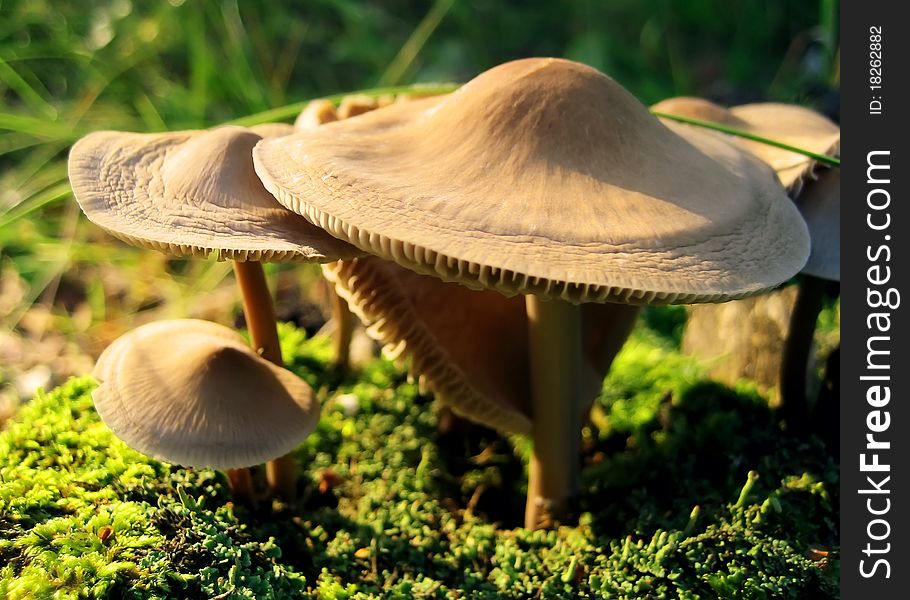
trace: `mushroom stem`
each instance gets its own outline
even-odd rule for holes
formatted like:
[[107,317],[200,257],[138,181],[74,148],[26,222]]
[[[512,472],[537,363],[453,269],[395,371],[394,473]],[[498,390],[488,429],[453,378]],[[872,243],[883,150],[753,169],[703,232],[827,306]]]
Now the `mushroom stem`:
[[577,491],[580,418],[579,411],[581,350],[581,307],[559,300],[547,301],[533,295],[526,295],[530,354],[533,452],[530,463],[525,527],[532,529],[547,527],[565,517],[569,499]]
[[274,310],[272,300],[261,263],[255,261],[235,262],[234,267],[235,276],[241,291],[244,314],[254,350],[265,359],[278,365],[283,366]]
[[335,368],[340,373],[347,373],[350,363],[350,349],[354,327],[353,314],[350,310],[346,301],[337,293],[333,292],[332,306],[333,310],[333,316],[336,326],[334,338],[335,362]]
[[297,480],[298,478],[296,461],[290,453],[267,462],[266,467],[266,477],[272,491],[278,496],[287,500],[294,500],[297,496]]
[[[272,299],[261,263],[256,261],[235,261],[233,265],[236,278],[241,291],[244,314],[254,350],[265,359],[284,367],[281,351]],[[289,500],[296,498],[296,466],[290,454],[268,462],[266,468],[267,478],[271,491]]]
[[825,281],[813,276],[803,275],[800,281],[794,306],[791,314],[787,337],[783,350],[780,375],[781,415],[790,430],[803,431],[808,426],[809,410],[807,398],[809,361],[817,320],[823,306]]
[[235,501],[246,506],[253,507],[256,503],[256,497],[251,473],[248,468],[241,468],[239,469],[228,469],[226,473],[230,490]]

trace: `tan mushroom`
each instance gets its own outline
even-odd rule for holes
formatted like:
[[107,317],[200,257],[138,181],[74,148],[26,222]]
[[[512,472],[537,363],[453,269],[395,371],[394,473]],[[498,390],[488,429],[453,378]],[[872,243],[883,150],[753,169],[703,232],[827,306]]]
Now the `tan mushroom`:
[[130,244],[159,250],[177,256],[206,256],[214,251],[220,259],[243,261],[305,260],[323,262],[359,254],[351,246],[331,236],[279,205],[265,190],[253,170],[250,157],[253,146],[262,138],[252,130],[236,127],[224,127],[211,130],[147,134],[106,131],[93,133],[78,141],[70,151],[69,176],[78,203],[90,220]]
[[[745,302],[715,307],[698,307],[691,310],[684,343],[685,350],[715,363],[713,374],[731,383],[742,377],[753,379],[766,391],[773,392],[779,385],[784,418],[797,428],[804,425],[808,415],[806,392],[813,333],[823,300],[824,280],[839,281],[840,169],[819,166],[814,160],[800,154],[748,140],[738,139],[739,143],[772,167],[790,194],[806,221],[810,232],[811,250],[796,292],[784,290],[772,295]],[[652,109],[657,112],[691,117],[736,127],[761,136],[822,154],[839,154],[840,131],[838,126],[820,114],[804,107],[773,103],[751,104],[728,109],[698,98],[673,98],[654,105]],[[718,327],[727,322],[731,328]]]
[[840,281],[840,168],[820,170],[816,179],[806,184],[803,191],[797,198],[797,205],[806,222],[810,232],[811,242],[810,256],[801,273],[829,281]]
[[[265,358],[282,365],[273,307],[260,261],[302,261],[323,262],[359,255],[354,247],[333,237],[278,204],[264,188],[252,169],[251,149],[262,137],[255,129],[224,127],[211,130],[153,134],[140,134],[108,131],[90,134],[75,144],[69,157],[69,178],[79,205],[91,221],[130,244],[181,256],[205,256],[215,252],[220,259],[234,260],[234,271],[243,296],[244,309],[254,348]],[[287,496],[293,495],[297,480],[291,458],[268,463],[269,480],[275,490]],[[273,125],[259,128],[258,132],[288,133],[290,126]]]
[[716,135],[663,125],[615,82],[590,67],[559,59],[525,59],[490,69],[447,97],[391,106],[309,132],[261,142],[253,151],[257,174],[281,203],[361,249],[420,273],[477,289],[491,289],[508,296],[524,293],[528,327],[530,408],[534,445],[526,525],[534,527],[549,514],[559,517],[575,486],[583,359],[582,302],[615,302],[635,304],[717,301],[763,292],[788,278],[804,264],[809,249],[805,225],[766,166]]
[[[362,257],[322,266],[325,276],[368,327],[368,334],[386,345],[387,353],[393,359],[405,352],[412,360],[411,369],[437,398],[460,415],[499,431],[528,434],[532,426],[528,330],[524,298],[510,297],[488,290],[475,290],[417,273],[376,257]],[[583,311],[583,356],[580,411],[583,417],[602,385],[602,380],[612,360],[634,323],[639,307],[610,303],[585,305]]]
[[[825,280],[839,281],[840,180],[839,168],[821,168],[810,158],[767,146],[760,151],[753,151],[774,169],[795,200],[809,226],[812,248],[807,264],[802,272],[781,358],[780,385],[782,417],[793,430],[801,430],[808,426],[809,412],[808,398],[810,359],[816,322],[823,307]],[[764,136],[819,153],[840,155],[840,128],[821,114],[804,107],[775,103],[761,103],[732,107],[731,112],[749,123]]]
[[331,101],[324,99],[310,101],[304,109],[297,117],[294,124],[294,128],[298,130],[306,130],[322,124],[338,120],[338,117],[335,105]]
[[226,327],[205,321],[182,319],[146,324],[119,338],[101,354],[93,373],[101,385],[92,393],[95,405],[102,419],[120,439],[132,448],[159,459],[185,466],[232,470],[251,466],[284,455],[294,449],[315,428],[319,414],[318,405],[309,386],[293,373],[258,356],[238,334]]
[[[347,371],[350,366],[350,351],[355,326],[354,317],[344,299],[337,292],[331,294],[331,303],[332,319],[334,323],[333,339],[335,366],[340,373]],[[309,130],[324,124],[339,120],[339,112],[331,101],[324,99],[317,99],[308,103],[295,120],[294,129],[301,131]]]
[[[764,137],[821,154],[840,155],[840,128],[833,122],[817,112],[801,106],[777,103],[758,103],[738,106],[729,109],[735,116],[750,124],[752,131]],[[784,186],[793,194],[798,194],[802,184],[810,180],[819,166],[812,158],[765,144],[753,145],[749,149],[774,169]]]
[[[701,98],[677,97],[662,101],[652,106],[653,112],[684,116],[734,127],[753,134],[819,154],[838,155],[840,147],[840,130],[837,125],[822,115],[810,109],[796,105],[776,103],[758,103],[726,108]],[[773,168],[784,186],[795,198],[806,178],[813,178],[819,164],[810,157],[771,145],[738,137],[736,141]]]
[[[343,97],[337,109],[331,101],[324,99],[312,100],[295,120],[294,128],[302,131],[309,130],[324,124],[363,114],[392,103],[392,99],[388,97],[375,98],[361,94]],[[336,358],[336,368],[343,373],[349,368],[351,360],[351,346],[355,330],[355,318],[348,306],[348,301],[337,292],[331,295],[332,307],[334,354]],[[394,100],[398,102],[408,102],[423,98],[422,96],[402,96]]]

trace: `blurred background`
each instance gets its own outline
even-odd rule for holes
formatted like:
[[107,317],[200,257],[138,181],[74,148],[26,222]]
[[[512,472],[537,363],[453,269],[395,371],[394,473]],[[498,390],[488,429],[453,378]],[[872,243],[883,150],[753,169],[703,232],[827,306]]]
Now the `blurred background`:
[[[120,244],[87,222],[72,199],[66,176],[66,152],[74,140],[96,129],[158,131],[205,127],[320,96],[367,88],[421,82],[462,82],[493,65],[525,56],[560,56],[587,63],[609,74],[646,104],[674,95],[698,95],[728,104],[770,99],[813,106],[837,120],[838,0],[793,1],[781,0],[581,0],[562,2],[503,0],[273,0],[262,2],[233,0],[101,1],[0,0],[0,420],[39,387],[51,387],[71,375],[89,372],[95,356],[116,336],[142,322],[190,315],[231,324],[241,312],[228,262],[174,259]],[[278,290],[278,315],[314,331],[324,319],[318,267],[269,267]]]

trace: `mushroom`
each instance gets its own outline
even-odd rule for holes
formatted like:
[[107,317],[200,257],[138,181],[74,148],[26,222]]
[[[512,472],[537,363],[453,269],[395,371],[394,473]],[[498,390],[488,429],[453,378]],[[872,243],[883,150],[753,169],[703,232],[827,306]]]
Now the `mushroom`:
[[524,295],[529,349],[528,383],[534,454],[531,461],[526,526],[531,527],[562,517],[577,483],[577,452],[583,389],[582,302],[652,304],[717,301],[760,293],[787,279],[803,265],[809,250],[805,225],[766,165],[712,133],[663,125],[617,83],[590,67],[560,59],[526,59],[505,64],[485,72],[449,96],[394,105],[308,132],[259,142],[254,150],[254,167],[268,190],[284,205],[360,249],[419,273],[472,288],[495,290],[507,296]]
[[[337,109],[334,103],[326,99],[317,99],[308,103],[295,120],[294,129],[300,131],[306,131],[324,124],[363,114],[392,103],[392,99],[388,97],[375,98],[363,95],[351,95],[342,98]],[[336,369],[343,374],[349,369],[351,358],[351,347],[355,326],[354,317],[345,299],[337,293],[333,293],[331,298],[332,304],[332,315],[335,328],[333,338]],[[400,102],[408,102],[422,97],[401,95],[395,101]]]
[[[244,312],[254,348],[263,357],[281,366],[282,362],[273,307],[261,261],[301,261],[324,262],[359,255],[354,247],[333,237],[276,203],[252,170],[251,149],[262,138],[255,128],[224,127],[211,130],[150,134],[104,131],[90,134],[73,145],[69,159],[69,177],[77,202],[89,219],[123,241],[139,247],[151,248],[177,256],[206,256],[214,252],[221,259],[231,259],[243,299]],[[267,475],[273,490],[292,498],[296,485],[295,466],[290,456],[268,462]],[[287,133],[291,126],[268,126],[274,132]]]
[[[748,124],[751,131],[765,137],[820,154],[840,155],[840,129],[836,124],[818,112],[802,106],[777,103],[757,103],[731,107],[731,113]],[[802,184],[811,182],[819,173],[820,165],[812,158],[767,144],[752,142],[749,146],[750,151],[772,167],[783,185],[798,199]]]
[[[349,369],[350,363],[350,351],[354,328],[353,316],[345,300],[335,292],[331,295],[332,309],[332,316],[335,327],[333,338],[335,365],[338,372],[343,373]],[[295,120],[294,129],[300,131],[305,131],[327,123],[339,120],[339,112],[331,101],[324,99],[317,99],[308,103]],[[344,98],[341,103],[350,106],[351,101],[345,103]],[[346,116],[350,116],[350,109],[346,109]]]
[[[774,168],[783,184],[787,187],[809,226],[811,245],[810,255],[801,275],[781,361],[780,383],[781,411],[784,420],[793,430],[802,430],[808,425],[809,409],[807,394],[808,386],[808,368],[816,323],[823,306],[826,281],[839,281],[840,203],[840,173],[838,168],[820,168],[812,159],[766,145],[754,153]],[[795,146],[826,154],[840,154],[840,128],[821,114],[803,107],[774,103],[760,103],[733,107],[731,112],[752,125],[753,129],[766,137],[781,140]]]
[[[518,296],[507,297],[494,291],[472,289],[409,270],[389,261],[368,256],[322,265],[325,276],[368,328],[368,333],[386,345],[386,354],[394,359],[407,352],[412,361],[411,370],[418,375],[421,386],[432,390],[437,398],[460,415],[503,432],[529,434],[532,427],[530,397],[528,325],[524,299]],[[582,314],[583,362],[581,369],[580,417],[584,415],[602,386],[602,380],[622,342],[631,330],[638,312],[638,306],[608,303],[584,305]]]
[[253,496],[251,483],[238,470],[282,456],[294,449],[315,427],[320,414],[310,386],[294,374],[255,353],[237,333],[226,327],[190,318],[149,323],[121,336],[101,354],[92,373],[101,384],[92,394],[99,416],[117,436],[133,449],[165,461],[186,466],[227,470],[237,496],[248,500]]
[[[689,97],[678,97],[662,101],[650,107],[653,112],[690,117],[729,126],[770,139],[819,154],[840,154],[840,128],[821,114],[802,106],[778,103],[759,103],[743,105],[728,109],[704,99]],[[773,168],[784,187],[796,198],[803,181],[814,178],[819,167],[818,163],[810,157],[768,144],[744,138],[737,138],[736,141]]]
[[[783,311],[777,307],[778,298],[764,297],[747,304],[724,307],[698,307],[691,312],[689,329],[694,333],[688,335],[685,344],[690,351],[708,358],[730,353],[736,358],[721,368],[729,381],[744,375],[756,377],[764,386],[780,385],[781,412],[788,425],[799,430],[808,422],[807,375],[816,321],[822,308],[826,281],[839,281],[840,177],[839,169],[822,167],[809,157],[751,140],[738,140],[751,152],[774,168],[781,183],[786,187],[807,223],[811,240],[811,250],[807,263],[802,270],[797,290]],[[838,126],[820,114],[804,107],[774,103],[749,104],[728,109],[702,99],[682,97],[662,101],[651,108],[657,112],[697,118],[739,128],[758,135],[818,153],[839,155],[840,131]],[[734,325],[741,335],[725,335],[716,324],[726,321]],[[765,343],[756,360],[756,341]],[[781,353],[772,348],[777,344],[784,344]]]

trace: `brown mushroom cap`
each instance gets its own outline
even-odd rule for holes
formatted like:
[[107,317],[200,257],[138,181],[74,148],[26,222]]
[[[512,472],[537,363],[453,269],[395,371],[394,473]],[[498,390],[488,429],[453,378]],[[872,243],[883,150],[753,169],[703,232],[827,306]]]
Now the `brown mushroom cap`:
[[508,63],[485,72],[449,96],[389,106],[350,120],[327,124],[313,131],[260,142],[254,150],[255,167],[266,187],[284,205],[362,249],[415,270],[475,288],[493,288],[505,294],[532,293],[573,301],[652,303],[718,301],[764,291],[798,272],[809,251],[805,226],[766,166],[719,136],[673,125],[665,127],[618,84],[590,67],[558,59],[528,59]]
[[[774,103],[758,103],[734,107],[730,109],[735,116],[750,124],[752,131],[761,136],[820,154],[839,155],[840,149],[840,129],[836,124],[817,112],[802,106]],[[750,145],[750,150],[774,169],[784,186],[789,190],[798,192],[799,187],[806,177],[816,169],[818,163],[809,157],[765,144]]]
[[685,96],[666,99],[651,106],[653,112],[684,116],[743,129],[750,129],[750,124],[734,114],[727,108],[702,98]]
[[[664,100],[652,106],[652,111],[700,119],[744,130],[756,135],[822,154],[839,154],[840,131],[837,125],[819,113],[801,106],[776,103],[763,103],[744,105],[728,109],[704,99],[689,97],[677,97]],[[812,174],[818,165],[812,158],[767,144],[737,137],[738,142],[774,169],[783,185],[793,194],[798,193],[804,179]]]
[[291,125],[286,123],[272,122],[270,123],[263,123],[249,127],[248,130],[263,138],[272,137],[277,137],[293,133],[297,130]]
[[[501,431],[527,433],[531,426],[528,325],[524,299],[486,290],[474,290],[411,271],[389,261],[368,256],[356,259],[323,265],[325,276],[365,324],[371,337],[412,357],[412,370],[421,376],[440,400],[465,417]],[[584,306],[583,319],[584,363],[582,367],[582,395],[586,404],[578,409],[585,412],[599,391],[610,361],[604,365],[600,359],[604,345],[609,343],[607,330],[625,321],[626,335],[636,315],[633,307],[615,304],[592,304]]]
[[[829,280],[839,280],[840,179],[839,170],[818,166],[811,158],[747,139],[737,139],[743,146],[775,169],[782,183],[788,188],[807,224],[811,239],[810,256],[802,272]],[[832,122],[814,111],[799,106],[778,104],[753,104],[727,109],[704,99],[685,97],[666,99],[652,107],[653,111],[691,117],[740,128],[750,132],[820,153],[839,154],[840,129]]]
[[[69,176],[77,201],[90,220],[130,244],[159,250],[180,256],[218,254],[219,258],[240,261],[308,260],[322,262],[355,256],[361,253],[279,205],[264,188],[252,168],[251,149],[262,138],[255,131],[237,127],[223,127],[211,130],[152,134],[98,132],[88,135],[73,146],[69,159]],[[288,133],[290,126],[270,125],[268,129]]]
[[297,130],[304,130],[311,129],[319,125],[338,120],[337,110],[331,101],[324,99],[317,99],[308,103],[295,120],[294,127]]
[[103,421],[129,446],[141,452],[175,464],[223,469],[249,467],[291,452],[315,428],[319,414],[318,406],[308,385],[296,375],[257,356],[238,334],[225,327],[205,321],[182,319],[152,323],[140,327],[115,341],[100,357],[93,374],[102,384],[92,393],[96,408]]

